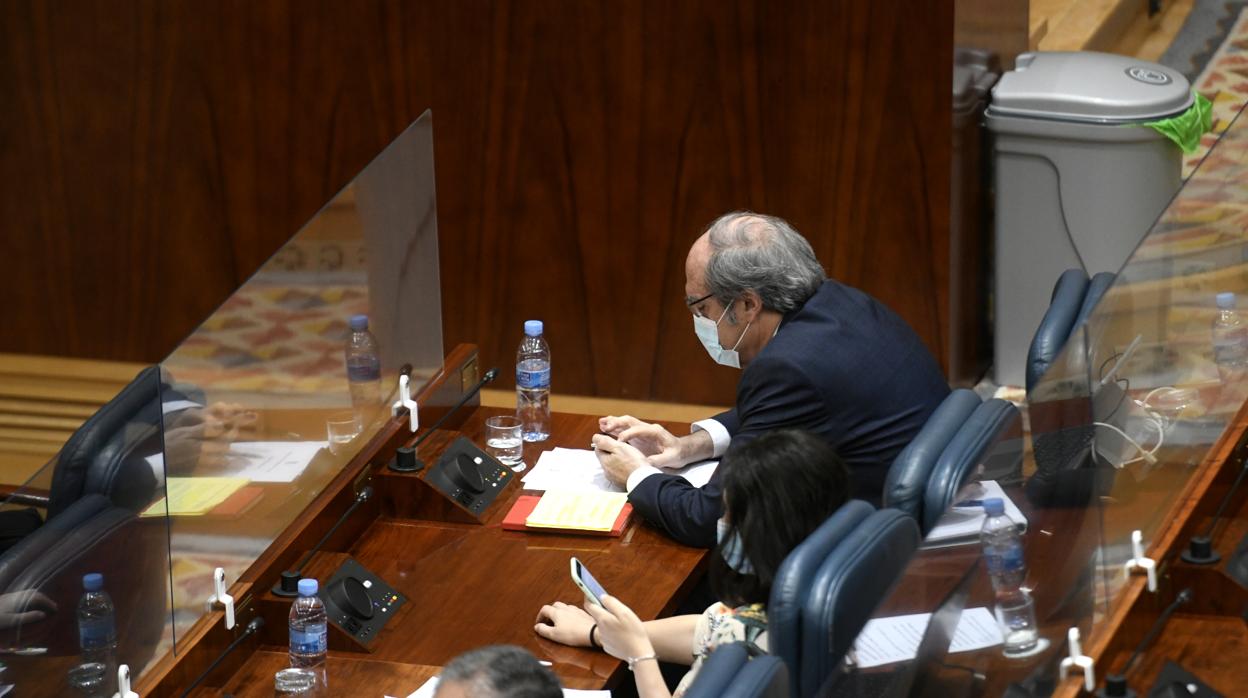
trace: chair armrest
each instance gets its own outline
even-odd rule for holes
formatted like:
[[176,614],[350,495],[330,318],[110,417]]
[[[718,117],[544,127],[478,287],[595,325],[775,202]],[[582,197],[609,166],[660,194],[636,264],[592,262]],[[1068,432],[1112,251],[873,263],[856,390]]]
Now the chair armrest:
[[10,485],[0,485],[0,504],[8,504],[26,506],[47,509],[50,500],[48,491],[43,490],[17,487]]

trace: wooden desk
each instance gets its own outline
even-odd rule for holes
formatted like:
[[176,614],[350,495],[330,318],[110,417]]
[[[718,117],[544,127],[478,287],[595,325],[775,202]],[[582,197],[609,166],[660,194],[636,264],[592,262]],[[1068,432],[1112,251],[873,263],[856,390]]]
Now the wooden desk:
[[[1004,695],[1011,684],[1051,676],[1055,696],[1080,696],[1083,677],[1076,671],[1064,682],[1057,681],[1059,661],[1067,655],[1066,630],[1075,625],[1082,630],[1084,652],[1095,660],[1098,687],[1110,672],[1121,672],[1129,656],[1180,589],[1191,588],[1196,598],[1173,616],[1130,674],[1130,685],[1145,696],[1167,659],[1174,659],[1225,695],[1240,695],[1248,678],[1244,649],[1248,647],[1248,626],[1240,616],[1248,607],[1248,591],[1233,582],[1219,566],[1194,566],[1177,559],[1192,534],[1204,528],[1245,461],[1248,409],[1239,409],[1215,446],[1167,447],[1159,452],[1159,465],[1146,470],[1141,463],[1118,471],[1110,494],[1084,508],[1039,508],[1030,503],[1019,487],[1005,489],[1027,518],[1030,526],[1024,540],[1028,570],[1026,585],[1032,589],[1040,635],[1051,643],[1040,655],[1018,661],[1003,656],[1000,646],[937,657],[944,665],[927,665],[923,695]],[[874,616],[887,616],[934,611],[980,555],[980,546],[975,544],[920,551]],[[1146,555],[1158,562],[1159,591],[1148,593],[1144,575],[1126,576],[1114,555],[1123,556],[1122,548],[1098,558],[1107,545],[1123,546],[1136,528],[1145,531]],[[1248,487],[1227,508],[1227,522],[1220,526],[1213,542],[1225,561],[1248,530]],[[993,593],[982,564],[971,580],[965,607],[993,606]],[[891,673],[897,666],[868,671]]]
[[[230,590],[239,601],[239,626],[258,614],[266,623],[256,638],[242,644],[202,685],[197,694],[271,695],[273,672],[285,665],[289,600],[270,593],[280,571],[289,568],[329,529],[366,481],[374,487],[375,497],[360,508],[310,561],[304,575],[326,581],[348,556],[383,578],[409,599],[366,651],[331,627],[330,695],[358,695],[361,684],[371,692],[407,695],[454,657],[476,647],[500,642],[520,645],[549,662],[566,687],[609,688],[622,676],[623,664],[600,651],[562,646],[539,638],[532,629],[540,606],[555,600],[578,604],[582,597],[569,578],[568,561],[573,554],[584,561],[608,590],[630,605],[644,619],[672,612],[700,577],[707,551],[680,545],[636,516],[619,538],[503,531],[500,522],[523,489],[518,475],[477,523],[435,495],[421,482],[424,473],[395,473],[385,468],[397,447],[414,441],[403,418],[384,428]],[[218,611],[204,617],[180,639],[178,657],[167,656],[145,674],[137,690],[144,696],[177,696],[236,635],[223,629]],[[485,418],[505,410],[467,406],[419,447],[419,457],[430,465],[460,435],[482,444]],[[555,447],[586,448],[597,429],[596,416],[554,414],[550,439],[540,444],[525,444],[525,462],[532,468],[541,452]],[[460,390],[454,370],[446,370],[447,379],[428,390]],[[463,366],[476,359],[461,353],[448,358],[448,367]],[[422,411],[422,422],[431,423],[433,418]]]

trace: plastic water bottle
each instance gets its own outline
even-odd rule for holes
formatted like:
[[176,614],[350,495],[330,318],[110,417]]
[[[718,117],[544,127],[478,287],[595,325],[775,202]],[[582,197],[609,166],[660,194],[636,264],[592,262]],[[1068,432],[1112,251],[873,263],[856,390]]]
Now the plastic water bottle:
[[82,580],[84,591],[77,608],[77,615],[80,647],[84,664],[100,663],[106,672],[111,671],[115,676],[117,642],[115,612],[115,608],[110,596],[103,588],[103,576],[99,573],[85,574]]
[[327,652],[327,614],[323,603],[317,595],[319,583],[314,579],[301,579],[298,583],[299,596],[292,606],[289,616],[289,650],[290,666],[296,668],[308,668],[317,671],[319,680],[324,681],[324,668]]
[[986,516],[981,532],[981,540],[983,547],[983,555],[994,590],[998,591],[1016,589],[1023,583],[1026,571],[1022,541],[1017,526],[1005,513],[1003,500],[999,498],[990,498],[982,501]]
[[1218,368],[1220,377],[1224,383],[1235,381],[1243,378],[1248,368],[1248,327],[1235,309],[1237,296],[1231,292],[1217,293],[1216,300],[1218,311],[1212,324],[1212,339],[1214,360]]
[[1021,535],[1016,525],[1005,513],[1004,501],[1000,498],[989,498],[982,501],[986,516],[981,532],[983,555],[995,594],[994,612],[1003,636],[1003,651],[1007,656],[1025,654],[1035,649],[1039,640],[1034,603],[1028,591],[1022,586],[1027,572]]
[[378,340],[368,331],[369,321],[367,315],[359,314],[349,318],[349,326],[352,332],[345,349],[345,355],[352,407],[357,417],[364,419],[380,407],[381,397],[381,376]]
[[517,415],[521,421],[521,430],[524,441],[532,442],[545,440],[549,436],[550,412],[549,401],[551,370],[551,358],[549,346],[543,337],[543,323],[537,319],[524,322],[525,336],[517,351],[516,375],[517,395]]

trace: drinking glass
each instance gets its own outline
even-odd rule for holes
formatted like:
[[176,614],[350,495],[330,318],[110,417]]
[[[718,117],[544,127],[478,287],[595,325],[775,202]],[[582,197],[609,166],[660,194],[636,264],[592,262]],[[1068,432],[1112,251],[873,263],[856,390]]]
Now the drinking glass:
[[515,472],[522,472],[526,467],[522,460],[523,453],[523,442],[521,432],[521,422],[516,416],[493,416],[486,420],[486,451],[502,463],[509,466]]
[[332,453],[337,454],[363,430],[360,418],[354,411],[343,411],[333,413],[329,415],[326,422],[329,447]]

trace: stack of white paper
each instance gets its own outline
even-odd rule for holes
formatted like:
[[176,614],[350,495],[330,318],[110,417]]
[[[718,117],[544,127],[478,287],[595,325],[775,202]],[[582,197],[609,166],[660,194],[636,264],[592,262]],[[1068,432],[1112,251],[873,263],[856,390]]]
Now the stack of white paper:
[[[914,659],[931,617],[930,613],[917,614],[873,619],[868,622],[855,641],[854,654],[858,667],[865,668]],[[1000,631],[992,614],[985,607],[966,609],[961,615],[949,648],[950,653],[981,649],[1003,643]]]
[[[609,483],[594,451],[583,449],[554,448],[541,454],[536,464],[522,479],[525,489],[541,491],[554,489],[576,491],[621,492],[623,488]],[[681,476],[697,487],[701,487],[708,482],[718,464],[714,459],[691,464],[679,469],[663,471]]]
[[[928,534],[924,540],[924,544],[960,541],[977,541],[986,517],[982,507],[978,505],[962,508],[954,507],[944,513],[936,525]],[[996,481],[988,480],[980,482],[984,491],[978,499],[999,498],[1003,499],[1006,515],[1022,529],[1026,530],[1027,520],[1020,510],[1004,492]]]

